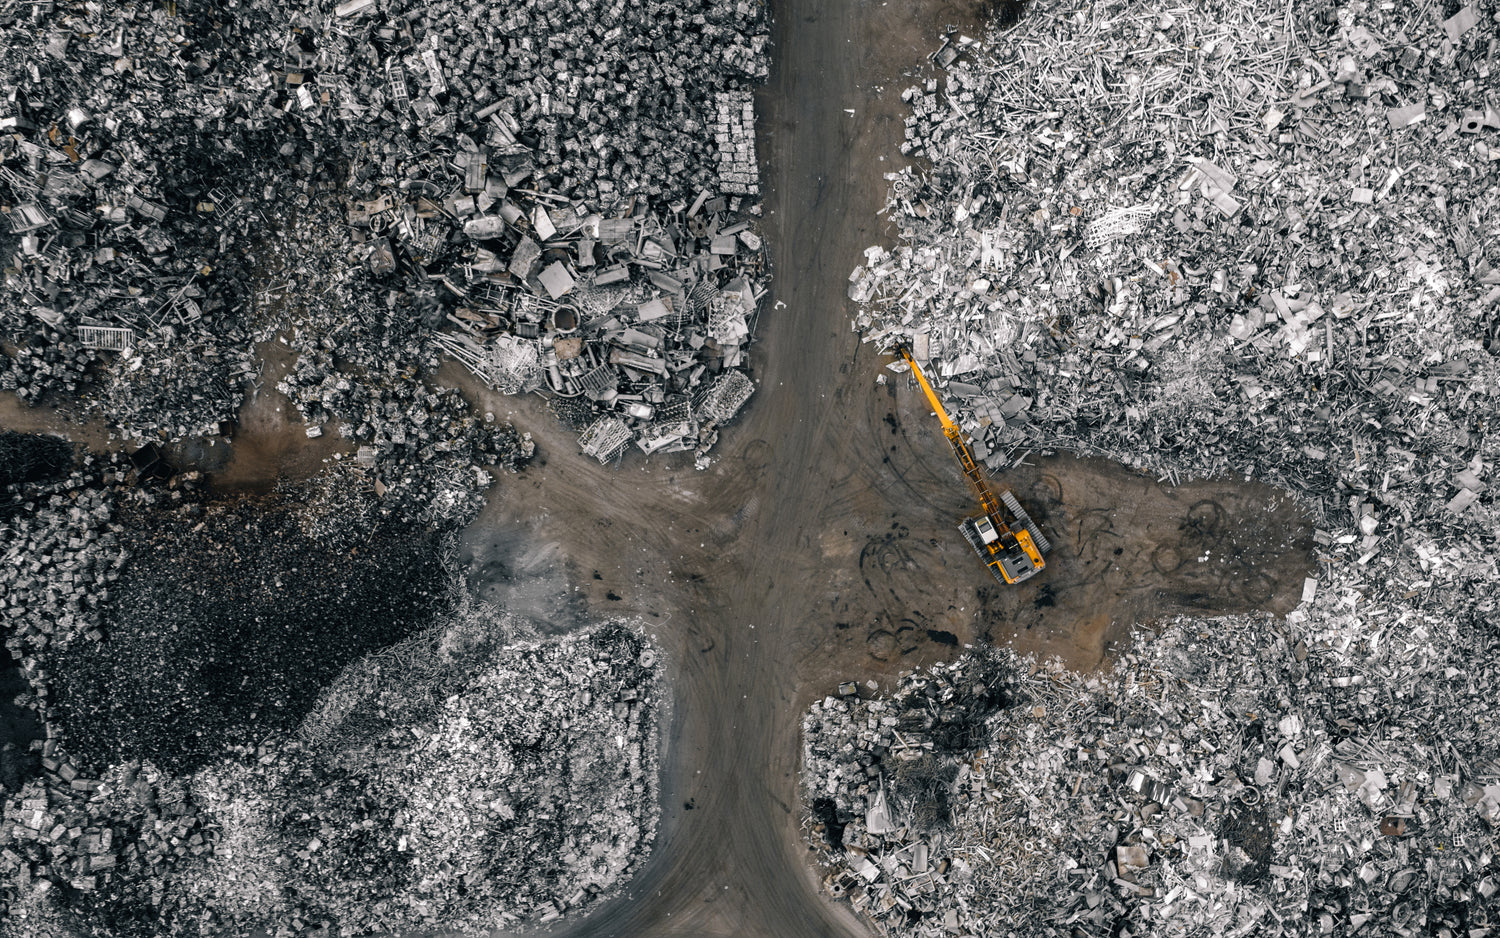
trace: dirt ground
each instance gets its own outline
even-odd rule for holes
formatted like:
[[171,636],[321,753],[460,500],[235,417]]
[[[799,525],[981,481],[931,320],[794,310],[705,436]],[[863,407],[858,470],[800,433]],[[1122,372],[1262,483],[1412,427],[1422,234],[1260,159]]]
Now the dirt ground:
[[[1287,611],[1311,565],[1310,531],[1289,499],[1263,486],[1227,481],[1168,487],[1120,467],[1065,456],[1031,457],[998,480],[1013,487],[1057,546],[1044,573],[1021,587],[1001,589],[971,554],[954,527],[974,505],[934,418],[904,377],[878,387],[883,361],[850,331],[845,279],[866,246],[891,236],[881,216],[887,172],[902,166],[900,93],[946,23],[977,35],[977,6],[951,0],[812,0],[776,10],[773,79],[758,95],[762,160],[767,188],[765,228],[776,276],[752,354],[759,389],[739,422],[724,434],[713,466],[700,473],[682,456],[602,466],[581,454],[538,397],[505,398],[480,388],[455,366],[441,373],[480,407],[534,434],[539,458],[521,474],[504,478],[481,519],[465,535],[472,583],[484,596],[559,626],[615,613],[640,616],[671,656],[675,707],[665,746],[662,831],[652,860],[624,895],[583,920],[559,923],[549,934],[811,937],[866,933],[850,912],[822,897],[798,830],[799,717],[806,704],[848,678],[890,683],[902,671],[951,656],[976,639],[1007,643],[1084,668],[1100,667],[1134,624],[1178,612]],[[288,418],[268,367],[263,395],[250,403],[219,482],[254,487],[273,473],[311,471],[332,453]]]
[[311,439],[294,405],[276,389],[276,384],[285,376],[295,357],[284,343],[275,340],[259,344],[257,351],[264,366],[260,376],[246,390],[245,400],[237,415],[233,440],[218,443],[218,448],[209,455],[213,462],[194,462],[195,453],[184,453],[182,462],[209,472],[216,488],[233,491],[266,491],[280,478],[296,479],[315,474],[338,453],[351,454],[356,448],[353,442],[339,437],[334,424],[326,426],[321,436]]
[[71,410],[46,403],[39,406],[28,406],[11,392],[0,392],[0,430],[34,433],[47,433],[57,435],[96,451],[105,451],[118,445],[101,425],[84,421],[75,416]]

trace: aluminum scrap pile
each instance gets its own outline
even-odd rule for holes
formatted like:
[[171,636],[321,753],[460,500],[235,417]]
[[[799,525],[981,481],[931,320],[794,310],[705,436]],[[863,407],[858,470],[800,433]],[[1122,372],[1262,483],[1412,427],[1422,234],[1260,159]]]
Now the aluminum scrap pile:
[[86,456],[84,467],[64,477],[0,489],[0,541],[5,544],[0,564],[0,615],[5,621],[5,643],[45,709],[48,693],[41,654],[63,650],[79,639],[100,641],[100,611],[111,599],[111,588],[127,558],[119,540],[125,530],[116,516],[114,483],[124,478],[132,469],[122,456],[113,453],[107,460]]
[[755,152],[753,98],[748,92],[721,92],[716,97],[717,121],[715,125],[715,136],[719,154],[719,177],[724,191],[755,195],[759,193],[758,168]]
[[955,884],[968,876],[968,862],[949,848],[946,831],[954,821],[953,785],[985,738],[986,721],[996,709],[1008,704],[1018,678],[1004,657],[988,652],[962,657],[951,665],[936,665],[927,673],[905,677],[898,691],[887,699],[863,699],[846,693],[814,703],[803,721],[803,793],[810,812],[808,823],[830,869],[823,883],[835,898],[848,898],[852,906],[889,930],[895,922],[919,922],[942,929]]
[[623,885],[648,855],[658,818],[659,672],[657,653],[644,639],[619,622],[563,638],[484,648],[504,623],[486,621],[457,636],[445,629],[380,653],[336,683],[308,721],[318,726],[302,747],[288,742],[259,762],[227,761],[194,775],[191,792],[217,831],[216,849],[201,862],[178,870],[166,887],[167,901],[183,912],[174,925],[190,935],[195,910],[211,909],[226,933],[327,923],[348,933],[435,928],[471,933],[553,920],[605,899]]
[[[123,763],[98,778],[86,777],[48,740],[42,754],[43,775],[6,798],[0,829],[0,888],[6,895],[8,917],[0,920],[0,935],[67,934],[71,923],[51,906],[54,890],[69,889],[86,897],[114,881],[139,881],[160,890],[173,874],[212,852],[213,834],[207,828],[185,780],[161,772],[149,764]],[[55,931],[40,923],[56,921]]]
[[[267,0],[227,13],[215,5],[185,2],[147,9],[115,4],[0,10],[0,74],[15,93],[0,113],[0,206],[8,222],[0,246],[10,265],[0,317],[7,348],[3,384],[29,401],[78,395],[127,437],[214,435],[242,402],[241,383],[259,372],[251,345],[282,334],[298,352],[336,351],[344,378],[390,366],[405,378],[438,366],[432,331],[442,324],[518,326],[521,341],[545,340],[515,306],[520,299],[574,302],[595,287],[617,285],[600,302],[663,302],[673,365],[690,349],[696,367],[660,372],[662,355],[627,347],[620,352],[652,359],[652,368],[620,371],[626,403],[657,375],[663,396],[678,394],[739,361],[743,337],[681,330],[690,314],[707,323],[719,289],[759,277],[759,250],[747,220],[759,207],[711,193],[756,191],[738,162],[735,180],[718,180],[721,150],[744,159],[744,128],[715,140],[716,94],[740,100],[766,73],[767,14],[763,3],[628,5],[353,2],[313,4]],[[627,416],[656,441],[670,436],[643,417]],[[508,291],[518,294],[502,309],[488,307]]]
[[[1453,521],[1450,482],[1476,461],[1491,467],[1500,451],[1488,418],[1500,404],[1500,266],[1495,227],[1500,215],[1500,75],[1493,4],[1441,7],[1236,3],[1089,5],[1073,0],[1042,0],[1010,28],[993,28],[982,43],[960,37],[936,57],[947,70],[908,91],[907,149],[932,165],[892,174],[891,209],[902,235],[895,249],[871,248],[849,287],[869,340],[913,342],[992,467],[1040,445],[1096,453],[1173,476],[1245,473],[1343,509],[1350,494],[1438,529]],[[1490,495],[1473,486],[1467,503],[1488,506]]]
[[320,712],[323,732],[312,743],[275,738],[187,776],[173,776],[148,763],[125,762],[87,776],[52,738],[42,748],[43,775],[5,799],[0,835],[0,890],[8,915],[0,920],[0,936],[36,935],[37,921],[57,921],[60,933],[128,926],[133,910],[150,905],[152,934],[190,937],[261,932],[288,936],[330,925],[334,933],[438,927],[470,932],[554,919],[607,897],[628,880],[648,854],[657,823],[658,675],[656,652],[640,637],[617,623],[567,638],[490,648],[483,643],[506,630],[491,621],[437,630],[380,653],[335,685]]
[[[499,214],[471,219],[463,227],[476,246],[471,260],[442,282],[460,300],[448,320],[459,329],[439,336],[438,345],[495,389],[511,395],[542,389],[578,402],[573,420],[590,424],[580,444],[603,462],[615,458],[632,439],[644,453],[694,450],[701,466],[721,424],[733,417],[754,387],[745,372],[745,355],[767,282],[761,240],[740,211],[741,198],[712,197],[706,189],[682,212],[604,218],[580,205],[502,201]],[[608,447],[593,445],[603,428],[610,428]]]
[[[1500,922],[1500,748],[1492,702],[1500,697],[1493,598],[1485,618],[1369,585],[1344,581],[1324,590],[1283,622],[1260,619],[1176,620],[1155,636],[1143,632],[1109,675],[1088,677],[1004,655],[959,659],[960,681],[947,669],[909,676],[889,699],[824,699],[804,719],[809,838],[824,851],[826,889],[864,911],[886,935],[1389,935],[1486,933]],[[933,734],[931,699],[958,699],[970,684],[1005,683],[1010,705],[994,715],[966,749]],[[943,760],[941,796],[950,823],[933,826],[918,806],[894,796],[908,758],[934,753]]]

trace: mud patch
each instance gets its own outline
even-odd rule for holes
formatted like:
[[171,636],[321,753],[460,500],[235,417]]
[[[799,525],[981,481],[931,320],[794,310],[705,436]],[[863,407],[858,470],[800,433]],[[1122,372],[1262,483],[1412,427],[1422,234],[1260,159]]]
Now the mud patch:
[[[927,628],[952,633],[960,644],[981,639],[1045,657],[1058,656],[1075,669],[1099,668],[1134,627],[1180,613],[1231,614],[1261,610],[1283,615],[1297,604],[1303,578],[1313,572],[1311,526],[1290,496],[1269,486],[1227,478],[1172,486],[1124,466],[1071,456],[1023,457],[1017,465],[992,474],[995,485],[1012,488],[1055,545],[1044,572],[1015,588],[995,583],[954,527],[977,509],[971,492],[918,391],[902,388],[898,396],[898,419],[892,424],[889,394],[871,394],[864,419],[885,460],[866,475],[856,472],[820,489],[825,501],[818,518],[824,599],[810,607],[827,609],[831,622],[864,624],[854,637],[836,628],[799,638],[806,662],[860,659],[889,678],[886,666],[914,667],[952,647],[928,639]],[[921,641],[914,651],[904,651],[896,636],[907,619],[919,623]]]
[[[557,635],[570,632],[586,624],[585,600],[572,588],[572,578],[562,545],[555,541],[534,539],[512,529],[473,532],[463,545],[459,557],[470,589],[476,597],[512,615],[529,619],[541,635]],[[618,601],[620,597],[611,591],[609,598]]]
[[1005,476],[1021,492],[1059,495],[1057,502],[1041,497],[1028,507],[1056,546],[1044,573],[1017,589],[980,588],[979,596],[984,629],[997,641],[1009,641],[1019,649],[1047,654],[1060,653],[1075,666],[1095,667],[1133,625],[1180,613],[1235,614],[1261,610],[1283,615],[1297,604],[1303,578],[1313,571],[1311,526],[1289,495],[1266,485],[1214,479],[1171,487],[1134,471],[1099,461],[1058,456]]
[[214,488],[228,492],[267,492],[280,480],[306,478],[316,473],[337,454],[352,454],[355,448],[352,442],[339,436],[334,426],[324,427],[321,436],[312,437],[293,404],[275,388],[297,358],[296,354],[280,341],[268,341],[257,345],[257,355],[264,364],[262,373],[246,391],[245,400],[237,415],[232,441],[228,445],[228,456],[219,458],[215,465],[200,467],[210,473]]
[[1246,885],[1262,881],[1269,873],[1274,854],[1272,839],[1272,823],[1264,806],[1240,805],[1225,817],[1221,832],[1229,847],[1225,861],[1226,871]]
[[229,464],[233,454],[233,447],[227,438],[189,438],[164,447],[164,456],[171,465],[185,471],[194,470],[210,473],[221,472]]

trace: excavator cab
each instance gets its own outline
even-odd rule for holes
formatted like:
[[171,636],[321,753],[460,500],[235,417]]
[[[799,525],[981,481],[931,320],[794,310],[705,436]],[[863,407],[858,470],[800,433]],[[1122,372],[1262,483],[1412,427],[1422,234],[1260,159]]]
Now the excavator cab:
[[991,517],[981,516],[969,518],[959,525],[959,530],[998,581],[1008,584],[1017,584],[1032,577],[1045,567],[1044,553],[1050,551],[1050,545],[1031,519],[1023,515],[1015,529],[1003,523],[997,525]]
[[1036,524],[1016,502],[1009,491],[1001,493],[1001,502],[1010,518],[1009,524],[1005,519],[982,515],[969,518],[959,525],[959,530],[998,581],[1008,584],[1016,584],[1029,579],[1045,567],[1044,553],[1050,552],[1051,546]]
[[965,523],[972,526],[975,534],[979,537],[982,544],[987,546],[999,540],[1000,535],[994,524],[988,518],[983,517],[979,518],[969,519]]

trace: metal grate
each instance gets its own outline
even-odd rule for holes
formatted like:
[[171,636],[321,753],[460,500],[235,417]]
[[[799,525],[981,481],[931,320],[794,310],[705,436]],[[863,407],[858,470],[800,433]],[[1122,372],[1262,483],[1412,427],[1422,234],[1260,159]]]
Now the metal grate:
[[587,373],[577,380],[582,391],[592,397],[596,397],[608,391],[613,390],[618,386],[618,375],[610,365],[602,365]]
[[399,113],[408,109],[410,105],[410,101],[404,68],[398,64],[390,68],[389,85],[392,97],[393,108]]
[[698,282],[688,294],[685,306],[686,310],[694,314],[706,313],[711,307],[713,300],[719,295],[719,289],[714,283],[708,280]]
[[676,396],[657,407],[654,423],[659,424],[674,424],[689,420],[691,416],[691,405],[686,396]]
[[129,328],[86,326],[79,326],[78,337],[81,345],[85,348],[114,351],[125,351],[133,347],[134,331]]
[[469,301],[474,308],[489,312],[504,314],[509,310],[513,297],[512,291],[500,284],[488,281],[481,281],[470,288],[469,293]]
[[734,417],[753,393],[754,385],[746,375],[738,371],[729,371],[720,376],[708,390],[699,406],[700,413],[707,422],[724,423]]
[[620,418],[613,416],[600,417],[579,436],[579,444],[583,452],[598,459],[601,464],[607,463],[617,457],[631,441],[632,433]]
[[1085,241],[1089,248],[1097,250],[1114,241],[1141,232],[1147,219],[1156,213],[1155,207],[1151,205],[1142,205],[1129,208],[1113,210],[1092,221],[1087,227],[1085,233]]

